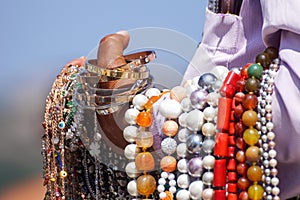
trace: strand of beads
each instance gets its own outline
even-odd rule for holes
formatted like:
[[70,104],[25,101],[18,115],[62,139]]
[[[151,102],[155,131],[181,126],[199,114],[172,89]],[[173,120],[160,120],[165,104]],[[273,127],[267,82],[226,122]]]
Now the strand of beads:
[[45,180],[44,182],[47,186],[47,191],[46,198],[55,199],[66,199],[66,181],[71,181],[66,179],[67,176],[65,160],[65,148],[66,130],[72,128],[71,122],[73,119],[74,113],[72,95],[73,86],[76,75],[78,72],[79,66],[68,65],[64,67],[54,83],[46,101],[45,120],[43,124],[45,131],[42,142],[43,148],[43,153],[42,154],[46,156],[44,160],[44,168],[45,172],[44,176]]
[[187,96],[187,92],[186,88],[179,86],[176,87],[175,87],[171,90],[171,94],[172,94],[178,98],[173,98],[179,100],[181,106],[182,112],[178,118],[178,122],[180,126],[180,129],[178,133],[178,141],[180,142],[177,147],[176,151],[178,160],[177,165],[177,182],[178,190],[176,194],[176,199],[182,200],[185,199],[189,199],[190,194],[188,190],[190,183],[190,179],[188,173],[188,161],[187,157],[188,157],[186,142],[188,137],[192,132],[187,128],[187,123],[186,119],[188,114],[192,109],[191,103],[189,98]]
[[[160,91],[153,88],[151,88],[146,91],[147,96],[142,94],[139,94],[135,96],[132,102],[134,107],[129,108],[125,113],[125,118],[126,122],[130,124],[124,131],[124,136],[127,141],[131,143],[125,149],[125,156],[129,159],[134,161],[129,162],[126,167],[126,171],[127,175],[131,178],[138,178],[129,182],[127,188],[129,193],[133,196],[143,195],[147,199],[155,191],[156,187],[156,181],[154,177],[147,172],[154,171],[155,165],[153,155],[146,150],[153,146],[153,135],[148,129],[152,123],[152,119],[151,110],[152,106],[161,96]],[[139,128],[133,128],[136,124],[140,126]],[[143,172],[143,175],[139,176],[139,172]]]
[[[165,137],[161,143],[161,148],[162,152],[166,154],[160,161],[160,168],[163,170],[161,178],[166,180],[165,177],[167,172],[169,181],[168,186],[169,186],[168,191],[165,191],[165,186],[161,187],[166,184],[166,181],[160,180],[158,189],[160,193],[160,199],[173,199],[174,194],[177,190],[176,187],[176,183],[175,176],[173,172],[176,170],[177,162],[176,158],[172,155],[176,152],[177,142],[174,137],[177,135],[178,129],[178,123],[173,119],[177,119],[182,112],[180,103],[173,99],[165,99],[160,102],[159,107],[159,113],[166,119],[162,127],[162,131]],[[173,96],[174,92],[173,93],[171,89],[171,97]]]
[[261,135],[261,141],[260,141],[262,149],[262,161],[264,170],[263,185],[265,189],[265,193],[266,199],[271,200],[280,200],[279,196],[280,190],[278,186],[279,180],[277,176],[278,172],[276,168],[277,163],[276,158],[275,142],[274,141],[275,137],[275,133],[273,131],[274,124],[272,122],[272,97],[274,85],[274,80],[280,65],[280,59],[278,59],[278,51],[274,48],[270,47],[265,50],[265,52],[257,56],[257,62],[267,63],[268,64],[270,60],[274,60],[273,61],[268,68],[264,67],[264,71],[263,78],[261,82],[261,86],[259,99],[258,110],[259,122],[257,126]]

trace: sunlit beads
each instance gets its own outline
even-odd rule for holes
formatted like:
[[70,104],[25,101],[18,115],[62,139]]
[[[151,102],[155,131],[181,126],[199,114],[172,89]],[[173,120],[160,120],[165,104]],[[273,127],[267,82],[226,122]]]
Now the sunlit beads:
[[[139,94],[134,97],[132,103],[134,105],[125,112],[125,121],[130,124],[124,129],[123,134],[125,140],[130,143],[124,150],[125,156],[129,161],[125,169],[128,176],[133,179],[128,183],[127,188],[130,195],[134,196],[143,195],[147,198],[155,191],[156,187],[156,181],[154,177],[146,172],[152,171],[155,167],[155,163],[154,158],[151,153],[146,151],[148,148],[152,147],[153,143],[153,135],[148,129],[152,124],[152,120],[151,110],[152,106],[160,97],[160,93],[155,89],[150,89],[146,91],[146,95]],[[140,176],[140,172],[143,172],[144,174]],[[136,126],[137,124],[139,128]]]
[[246,151],[246,159],[253,164],[249,167],[247,171],[247,178],[254,183],[248,188],[248,194],[249,198],[255,200],[263,199],[264,189],[262,186],[258,184],[262,179],[262,174],[263,176],[262,170],[260,166],[256,165],[256,162],[259,160],[258,155],[258,150],[255,145],[259,142],[260,136],[257,129],[254,128],[258,120],[258,116],[254,109],[256,109],[258,103],[257,98],[255,98],[253,93],[256,93],[259,89],[260,84],[259,79],[262,78],[263,71],[263,67],[259,64],[253,64],[248,67],[247,72],[249,77],[246,81],[245,88],[248,93],[245,97],[243,101],[243,105],[246,110],[242,116],[242,121],[244,125],[248,127],[243,134],[243,138],[246,144],[250,145],[249,146]]

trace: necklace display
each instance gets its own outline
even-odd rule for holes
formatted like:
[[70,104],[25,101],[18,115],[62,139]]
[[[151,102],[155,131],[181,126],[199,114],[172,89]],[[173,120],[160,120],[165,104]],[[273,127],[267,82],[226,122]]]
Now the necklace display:
[[[44,120],[45,133],[42,138],[43,173],[46,190],[45,199],[55,200],[100,199],[160,199],[164,200],[175,199],[181,200],[188,199],[279,199],[280,194],[275,145],[272,118],[272,96],[275,76],[280,64],[276,51],[272,48],[267,48],[265,52],[257,56],[255,64],[248,64],[240,70],[236,69],[229,71],[224,67],[218,66],[206,73],[186,82],[184,86],[178,86],[162,92],[156,88],[149,88],[152,80],[145,64],[150,62],[142,58],[142,65],[133,55],[134,64],[134,72],[129,71],[130,65],[126,65],[126,69],[118,69],[117,78],[113,70],[98,69],[90,63],[86,66],[65,66],[57,77],[47,98]],[[102,132],[98,117],[116,112],[124,105],[128,107],[124,119],[128,124],[123,130],[123,137],[128,143],[124,150],[117,149]],[[116,80],[132,77],[134,83],[130,87],[118,89],[106,89],[98,88],[98,83],[107,81],[103,74],[111,76]],[[140,55],[153,56],[153,52],[147,52]]]

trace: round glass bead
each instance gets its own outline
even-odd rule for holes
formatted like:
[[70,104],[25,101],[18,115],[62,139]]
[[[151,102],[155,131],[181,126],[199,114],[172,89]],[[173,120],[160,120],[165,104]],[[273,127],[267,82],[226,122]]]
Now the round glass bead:
[[248,128],[250,129],[246,129],[244,132],[243,138],[246,143],[251,146],[255,145],[258,141],[259,139],[259,135],[258,131],[254,128]]
[[171,120],[166,120],[168,121],[165,121],[162,127],[162,129],[163,133],[167,136],[175,136],[177,133],[178,129],[178,125],[175,121]]
[[188,152],[198,154],[200,153],[202,145],[202,136],[199,134],[194,134],[190,135],[187,139],[186,143]]
[[248,67],[247,74],[248,72],[248,77],[254,77],[258,79],[262,77],[263,71],[263,67],[259,64],[252,64]]
[[61,170],[59,174],[60,178],[66,178],[67,176],[67,172],[63,170],[62,171]]
[[260,151],[258,147],[256,146],[251,146],[247,148],[246,153],[246,157],[248,161],[253,162],[258,162],[260,158]]
[[239,195],[239,200],[248,200],[249,198],[248,192],[246,191],[242,191]]
[[150,127],[152,123],[152,117],[150,112],[141,112],[137,115],[136,120],[136,121],[139,126],[146,127]]
[[242,189],[240,190],[245,190],[249,187],[250,183],[250,181],[246,178],[244,177],[240,177],[237,182],[238,188]]
[[249,180],[256,182],[261,180],[262,178],[263,173],[260,167],[259,166],[253,165],[254,166],[250,166],[247,171],[247,176]]
[[181,143],[177,146],[176,151],[178,156],[183,158],[186,157],[187,153],[187,150],[186,143]]
[[272,61],[276,58],[278,58],[278,49],[274,47],[267,47],[265,50],[265,52],[269,55],[270,61]]
[[185,128],[187,126],[187,122],[186,119],[188,114],[189,113],[185,112],[181,114],[180,115],[178,119],[178,122],[180,126]]
[[207,91],[202,89],[198,89],[198,90],[193,91],[190,96],[190,100],[193,107],[197,109],[202,109],[206,106],[207,102],[207,97],[208,93]]
[[214,173],[210,171],[206,171],[208,172],[205,172],[202,176],[203,183],[206,185],[211,185],[213,181]]
[[244,107],[248,110],[256,108],[256,107],[258,104],[258,99],[256,95],[252,94],[248,94],[250,93],[246,94],[242,102]]
[[201,75],[198,81],[198,86],[199,84],[200,88],[211,90],[212,86],[213,86],[217,79],[217,78],[214,74],[210,73],[205,73]]
[[201,158],[199,157],[195,157],[191,159],[190,159],[188,163],[188,170],[189,174],[193,177],[201,177],[203,169],[202,166],[203,163]]
[[255,200],[259,200],[263,198],[264,190],[262,186],[258,185],[251,185],[248,189],[248,194],[250,199]]
[[150,148],[153,144],[153,136],[151,132],[149,131],[143,131],[139,130],[137,134],[135,139],[136,143],[137,146],[139,147],[146,148]]
[[154,169],[155,164],[154,159],[151,153],[149,152],[142,152],[138,154],[135,159],[136,168],[139,170],[144,171],[150,171]]
[[245,90],[248,92],[253,92],[253,93],[257,92],[260,86],[260,85],[259,81],[255,78],[248,78],[246,81],[245,86]]
[[236,155],[236,159],[237,161],[242,163],[245,162],[246,159],[245,152],[241,150],[237,152]]
[[249,166],[245,163],[240,163],[238,164],[236,169],[237,169],[238,174],[242,175],[246,175],[248,167]]
[[178,140],[181,142],[186,142],[186,141],[188,137],[191,133],[192,132],[187,129],[187,128],[183,128],[179,130],[178,135]]
[[173,172],[176,168],[177,161],[176,160],[173,156],[166,156],[162,158],[160,162],[160,165],[161,169],[167,172]]
[[255,62],[260,64],[264,69],[268,68],[271,62],[271,60],[269,54],[265,52],[261,53],[256,56],[256,58]]
[[250,127],[250,126],[254,126],[256,123],[258,119],[257,113],[255,111],[251,110],[248,110],[244,112],[242,116],[242,118],[243,124]]
[[143,175],[139,177],[138,176],[137,183],[137,189],[140,194],[145,195],[147,196],[151,194],[155,191],[156,187],[156,181],[154,177],[150,175],[146,174],[148,175]]

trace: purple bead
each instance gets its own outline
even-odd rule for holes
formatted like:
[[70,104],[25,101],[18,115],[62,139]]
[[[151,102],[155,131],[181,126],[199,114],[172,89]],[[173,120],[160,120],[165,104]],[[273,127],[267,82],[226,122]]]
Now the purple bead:
[[202,109],[206,106],[207,102],[207,100],[208,92],[205,90],[200,89],[193,91],[190,96],[190,100],[193,107],[198,109]]
[[201,75],[198,81],[198,85],[202,88],[204,89],[211,90],[212,86],[213,86],[217,79],[217,78],[214,74],[210,73],[205,73]]
[[188,170],[189,174],[193,177],[200,177],[202,174],[203,169],[202,164],[202,158],[200,157],[195,157],[191,159],[190,159],[188,163]]
[[187,147],[187,149],[189,153],[200,154],[202,145],[202,139],[201,135],[197,134],[194,134],[190,135],[187,139],[186,143]]

